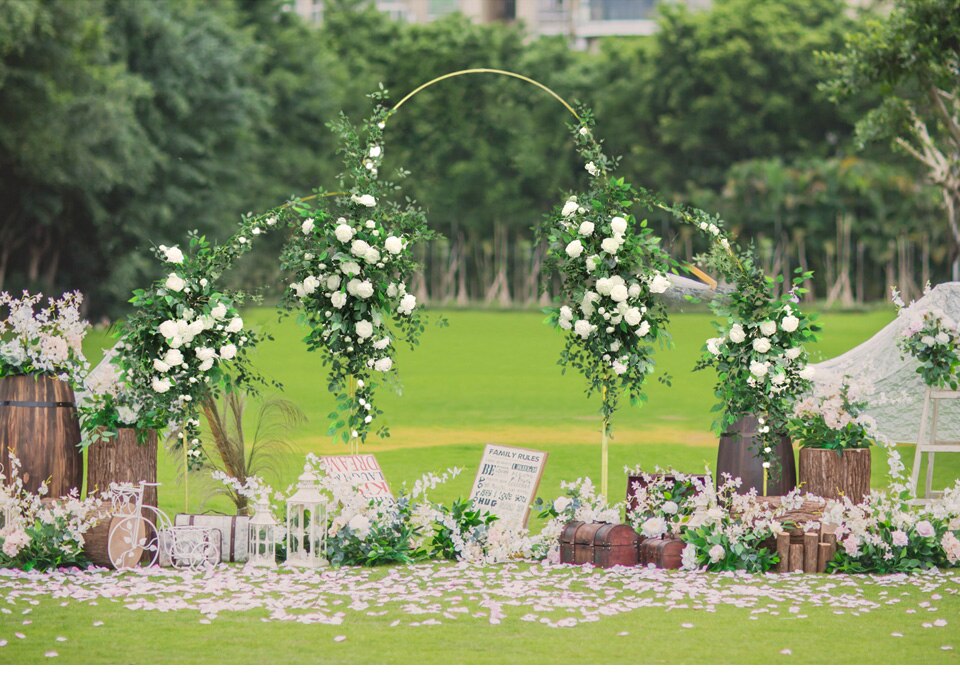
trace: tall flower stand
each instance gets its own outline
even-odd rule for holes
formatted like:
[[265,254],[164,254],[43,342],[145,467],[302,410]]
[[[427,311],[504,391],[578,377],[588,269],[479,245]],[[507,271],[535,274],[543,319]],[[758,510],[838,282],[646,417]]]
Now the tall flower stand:
[[[935,453],[960,452],[960,439],[949,440],[941,439],[938,434],[938,425],[940,414],[940,406],[943,401],[960,401],[960,392],[947,389],[928,388],[925,395],[910,481],[908,487],[915,498],[913,503],[927,503],[942,495],[942,491],[934,491],[932,487]],[[923,498],[918,498],[918,485],[923,453],[928,454]]]
[[746,415],[729,427],[721,437],[718,452],[716,478],[718,487],[723,481],[723,474],[728,474],[733,478],[740,478],[742,482],[737,492],[744,494],[752,488],[756,489],[757,495],[763,495],[766,486],[766,495],[784,495],[796,487],[796,465],[791,440],[784,435],[772,450],[773,461],[778,463],[781,468],[778,472],[770,472],[765,483],[765,474],[761,459],[757,457],[755,447],[758,425],[756,415]]

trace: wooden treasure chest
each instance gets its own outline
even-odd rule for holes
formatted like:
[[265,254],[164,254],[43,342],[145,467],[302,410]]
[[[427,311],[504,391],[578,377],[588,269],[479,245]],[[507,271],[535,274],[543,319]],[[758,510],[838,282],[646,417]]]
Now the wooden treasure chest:
[[641,566],[648,566],[652,564],[655,568],[666,569],[681,569],[681,558],[685,543],[677,538],[668,536],[661,538],[645,538],[640,545],[639,562]]
[[638,559],[638,546],[639,538],[633,529],[624,524],[585,523],[578,521],[572,521],[564,527],[560,537],[560,562],[564,564],[591,564],[598,567],[608,568],[620,565],[627,566],[636,566]]

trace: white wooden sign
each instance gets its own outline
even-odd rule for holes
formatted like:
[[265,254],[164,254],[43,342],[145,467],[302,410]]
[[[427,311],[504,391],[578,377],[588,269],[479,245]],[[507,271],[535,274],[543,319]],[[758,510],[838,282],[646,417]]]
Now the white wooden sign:
[[358,492],[364,497],[394,499],[386,479],[374,455],[351,455],[321,456],[320,460],[326,475],[334,481],[345,484],[358,486]]
[[485,448],[470,496],[476,506],[497,516],[500,522],[512,529],[518,529],[526,526],[531,506],[544,470],[547,458],[546,452],[500,445],[488,444]]

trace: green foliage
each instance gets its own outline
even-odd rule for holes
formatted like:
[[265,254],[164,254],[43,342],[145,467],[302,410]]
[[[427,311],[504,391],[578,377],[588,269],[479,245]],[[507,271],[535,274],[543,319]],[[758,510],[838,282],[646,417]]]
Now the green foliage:
[[435,532],[430,544],[432,554],[447,560],[459,560],[462,552],[457,549],[470,541],[482,542],[487,529],[498,519],[495,515],[474,506],[472,500],[458,497],[451,506],[439,505],[437,514],[443,517],[434,524]]
[[352,519],[327,540],[327,556],[333,566],[359,565],[368,567],[394,563],[407,564],[427,558],[428,552],[417,546],[416,540],[423,527],[413,523],[412,518],[414,504],[408,496],[400,494],[395,501],[381,501],[375,505],[371,502],[371,511],[378,514],[360,524]]

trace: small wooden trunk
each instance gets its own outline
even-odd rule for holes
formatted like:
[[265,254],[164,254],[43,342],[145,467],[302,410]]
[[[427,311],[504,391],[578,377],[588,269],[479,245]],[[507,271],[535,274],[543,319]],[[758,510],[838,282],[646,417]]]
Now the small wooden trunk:
[[585,523],[581,521],[570,521],[564,527],[560,536],[560,564],[575,564],[575,559],[574,555],[575,547],[574,537],[578,528]]
[[605,524],[596,532],[594,543],[594,566],[606,568],[617,566],[636,566],[639,559],[639,537],[631,527],[623,524]]
[[662,569],[680,569],[681,565],[682,552],[685,545],[682,540],[669,537],[659,539],[653,538],[644,539],[640,546],[640,565],[645,566],[654,565],[654,567]]
[[595,555],[594,546],[597,533],[604,525],[603,523],[583,523],[576,531],[574,537],[575,550],[574,551],[574,564],[579,565],[588,564],[594,564],[595,560]]

